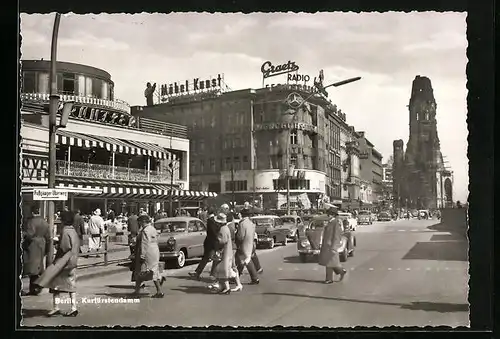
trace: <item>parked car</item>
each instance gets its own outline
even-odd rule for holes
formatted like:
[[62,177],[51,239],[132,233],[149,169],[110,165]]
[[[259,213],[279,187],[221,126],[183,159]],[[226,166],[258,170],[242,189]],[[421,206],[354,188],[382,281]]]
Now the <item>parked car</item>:
[[163,218],[155,222],[154,226],[157,230],[159,235],[158,240],[158,244],[160,252],[160,259],[168,262],[173,260],[177,268],[185,267],[186,259],[202,257],[204,249],[203,243],[206,236],[206,225],[200,219],[192,217],[180,216],[182,217]]
[[289,232],[288,238],[295,242],[297,241],[298,237],[297,230],[300,225],[302,225],[303,222],[301,217],[296,215],[285,215],[280,217],[284,224],[284,226],[290,229],[290,234]]
[[256,227],[255,231],[258,238],[257,242],[257,246],[261,246],[263,245],[270,249],[274,247],[276,243],[280,243],[285,246],[287,243],[287,237],[289,236],[290,230],[284,226],[283,222],[278,216],[272,215],[265,215],[261,216],[255,216],[250,219],[255,223]]
[[373,219],[371,213],[368,211],[360,211],[358,214],[357,219],[357,223],[360,224],[373,224]]
[[343,222],[345,220],[344,226],[347,226],[347,230],[351,230],[355,231],[357,227],[358,223],[357,219],[353,217],[351,213],[347,212],[340,212],[339,211],[338,216]]
[[391,221],[392,219],[392,217],[390,213],[388,212],[380,212],[377,217],[377,220],[380,221]]
[[[327,225],[331,218],[329,215],[320,215],[313,217],[310,223],[299,228],[299,238],[297,244],[297,248],[301,262],[306,262],[309,257],[318,255],[320,251],[322,242],[323,228]],[[349,256],[354,256],[354,249],[356,245],[356,238],[352,230],[344,229],[343,233],[341,237],[342,244],[339,250],[340,261],[345,262]]]

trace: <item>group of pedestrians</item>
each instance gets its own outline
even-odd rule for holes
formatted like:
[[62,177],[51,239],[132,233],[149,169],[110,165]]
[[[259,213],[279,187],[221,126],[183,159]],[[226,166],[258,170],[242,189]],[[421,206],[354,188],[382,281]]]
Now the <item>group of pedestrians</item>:
[[[241,283],[240,278],[245,268],[248,270],[251,280],[250,284],[258,284],[259,280],[258,275],[263,272],[256,253],[255,242],[255,224],[250,220],[251,214],[249,204],[245,204],[244,209],[240,212],[241,216],[241,220],[237,224],[235,218],[235,213],[231,212],[228,205],[224,203],[216,215],[214,210],[208,210],[207,229],[207,234],[204,244],[204,256],[195,271],[189,273],[190,276],[199,280],[204,269],[211,259],[212,265],[210,272],[210,276],[215,282],[207,287],[221,294],[229,294],[233,292],[241,291],[243,287]],[[237,286],[230,288],[231,281]]]

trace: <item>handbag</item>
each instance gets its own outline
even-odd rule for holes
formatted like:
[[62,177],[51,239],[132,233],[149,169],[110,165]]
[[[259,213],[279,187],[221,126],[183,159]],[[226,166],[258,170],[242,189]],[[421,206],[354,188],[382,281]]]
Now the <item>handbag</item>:
[[140,281],[148,281],[153,280],[153,277],[154,275],[152,270],[145,270],[147,271],[142,271],[138,273],[137,278]]
[[211,257],[211,260],[215,262],[221,261],[222,259],[222,254],[220,250],[215,250],[217,251],[214,251]]

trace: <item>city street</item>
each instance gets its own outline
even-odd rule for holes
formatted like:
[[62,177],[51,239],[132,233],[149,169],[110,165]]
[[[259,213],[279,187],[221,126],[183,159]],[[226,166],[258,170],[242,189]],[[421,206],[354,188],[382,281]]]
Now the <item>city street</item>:
[[[246,273],[242,276],[243,290],[229,295],[214,295],[206,287],[209,281],[196,281],[188,278],[188,272],[195,268],[196,261],[181,270],[169,270],[164,287],[165,297],[161,299],[152,299],[145,293],[138,303],[94,304],[83,304],[81,298],[131,298],[132,287],[129,271],[81,282],[78,286],[79,315],[73,318],[61,317],[48,318],[44,316],[51,306],[51,295],[46,292],[36,297],[23,297],[23,326],[87,325],[92,326],[120,325],[125,326],[165,326],[317,326],[340,327],[367,326],[468,326],[468,277],[467,240],[451,233],[436,231],[428,228],[439,221],[411,219],[377,223],[357,228],[357,246],[354,257],[350,257],[344,265],[348,272],[344,280],[330,285],[323,284],[325,270],[312,260],[306,263],[300,263],[295,242],[269,250],[259,250],[259,257],[264,269],[259,285],[248,285],[249,278]],[[151,293],[155,289],[150,282],[147,289]]]

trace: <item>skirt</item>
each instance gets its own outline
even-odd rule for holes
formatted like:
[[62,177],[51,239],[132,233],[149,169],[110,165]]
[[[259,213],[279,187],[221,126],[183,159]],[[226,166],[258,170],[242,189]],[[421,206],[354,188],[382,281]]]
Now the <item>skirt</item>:
[[99,235],[97,236],[93,236],[91,235],[88,240],[88,249],[91,250],[99,250],[101,246],[101,236]]
[[76,278],[77,280],[76,271],[76,267],[71,269],[64,269],[48,284],[49,292],[51,293],[68,292],[66,293],[76,292]]

